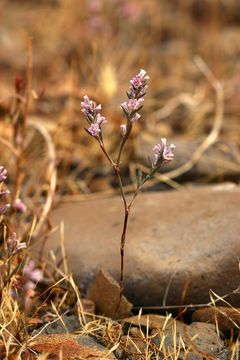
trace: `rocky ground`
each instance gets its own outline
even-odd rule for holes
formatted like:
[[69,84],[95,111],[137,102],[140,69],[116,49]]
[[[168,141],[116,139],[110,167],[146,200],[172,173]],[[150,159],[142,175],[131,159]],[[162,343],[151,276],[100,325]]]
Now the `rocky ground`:
[[[83,296],[92,302],[92,311],[108,317],[111,324],[117,326],[121,323],[121,330],[115,330],[115,336],[119,335],[119,346],[109,356],[99,343],[99,339],[86,336],[77,316],[70,315],[45,328],[33,348],[39,351],[49,351],[55,353],[61,346],[67,359],[73,346],[78,355],[86,351],[92,354],[103,351],[101,357],[134,358],[146,358],[146,344],[150,355],[164,357],[176,350],[178,359],[183,359],[187,351],[189,359],[203,359],[208,355],[214,358],[224,359],[227,349],[224,340],[232,335],[237,336],[240,323],[238,308],[240,297],[239,290],[239,266],[238,261],[239,245],[238,236],[240,231],[238,210],[240,197],[239,187],[231,182],[209,186],[190,186],[181,191],[147,192],[139,196],[132,210],[127,237],[125,264],[124,296],[120,308],[115,312],[119,297],[120,256],[119,251],[119,236],[122,224],[122,205],[120,196],[105,196],[89,199],[68,198],[57,205],[53,212],[53,224],[59,227],[49,238],[46,244],[45,253],[52,250],[59,259],[60,222],[64,223],[65,252],[69,268]],[[127,318],[132,312],[137,313],[141,310],[152,314]],[[179,314],[184,308],[185,324],[180,321]],[[80,331],[79,335],[58,335],[67,332]],[[173,317],[169,318],[165,315],[152,315],[170,313]],[[91,233],[86,225],[91,223]],[[188,283],[186,294],[184,287]],[[36,246],[32,251],[36,254]],[[229,308],[224,301],[231,305]],[[176,315],[179,320],[174,321]],[[51,337],[45,336],[52,333]]]

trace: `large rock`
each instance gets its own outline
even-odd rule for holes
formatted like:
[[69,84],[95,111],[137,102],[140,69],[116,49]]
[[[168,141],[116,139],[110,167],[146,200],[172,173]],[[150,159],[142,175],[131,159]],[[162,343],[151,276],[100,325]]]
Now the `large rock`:
[[[240,226],[239,206],[240,202],[240,187],[230,184],[187,189],[181,192],[174,191],[145,193],[139,195],[133,205],[130,216],[126,240],[125,257],[125,295],[134,305],[151,306],[161,305],[167,288],[170,282],[168,294],[166,300],[166,305],[179,305],[185,282],[191,280],[184,303],[189,304],[205,303],[209,301],[209,288],[221,296],[237,288],[239,284]],[[65,232],[65,247],[70,267],[80,288],[86,288],[92,281],[101,268],[106,269],[118,282],[120,275],[120,240],[123,221],[123,205],[120,197],[103,197],[99,199],[87,199],[75,202],[71,201],[59,205],[53,212],[53,224],[58,225],[64,220]],[[46,250],[52,249],[56,251],[60,244],[60,233],[58,229],[47,241]],[[235,294],[230,300],[233,304],[239,304],[240,294]]]

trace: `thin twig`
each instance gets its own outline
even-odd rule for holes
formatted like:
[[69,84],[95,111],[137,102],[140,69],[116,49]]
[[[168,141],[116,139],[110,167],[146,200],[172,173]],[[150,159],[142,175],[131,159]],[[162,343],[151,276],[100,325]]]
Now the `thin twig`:
[[14,98],[21,101],[22,103],[26,103],[26,99],[22,96],[21,95],[16,93],[16,94],[7,95],[1,98],[0,99],[0,103],[4,101],[9,99]]
[[[179,307],[179,305],[164,305],[162,306],[136,306],[132,308],[135,310],[139,309],[148,310],[155,310],[174,309],[178,309]],[[228,305],[232,306],[229,303],[224,300],[225,299],[231,295],[233,294],[240,293],[240,287],[237,287],[237,288],[230,292],[222,296],[221,297],[217,295],[211,290],[210,290],[217,298],[216,300],[215,298],[215,303],[219,301],[225,301]],[[200,304],[182,304],[182,307],[185,308],[197,308],[208,307],[212,305],[212,301],[209,301],[211,302]]]

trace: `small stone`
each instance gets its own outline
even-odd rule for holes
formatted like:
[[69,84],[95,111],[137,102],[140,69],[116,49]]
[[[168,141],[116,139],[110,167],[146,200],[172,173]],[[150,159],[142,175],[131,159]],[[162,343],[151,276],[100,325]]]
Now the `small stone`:
[[43,325],[39,326],[32,331],[31,335],[34,336],[38,334],[44,335],[53,334],[61,334],[72,333],[81,330],[85,324],[87,324],[93,320],[93,317],[85,314],[84,317],[82,316],[72,314],[70,315],[61,315],[61,320],[56,316],[49,316],[43,317],[42,321]]
[[220,330],[226,337],[230,337],[232,331],[234,336],[238,336],[240,329],[240,308],[234,308],[219,306],[221,307],[207,307],[200,309],[196,310],[192,315],[192,321],[205,322],[216,324]]
[[95,302],[97,311],[103,315],[111,317],[114,319],[120,319],[124,317],[128,316],[132,308],[132,304],[123,296],[119,307],[116,312],[117,305],[119,304],[120,288],[116,280],[112,278],[109,274],[105,272],[101,269],[98,275],[95,280],[90,286],[87,293],[88,298]]
[[151,332],[151,336],[154,336],[152,342],[159,348],[160,348],[165,356],[170,355],[170,353],[175,353],[179,352],[177,359],[184,359],[186,355],[186,351],[188,350],[187,360],[202,360],[209,355],[212,357],[216,357],[221,350],[223,346],[223,342],[216,332],[214,324],[196,323],[192,323],[191,325],[187,325],[183,324],[179,322],[173,322],[172,325],[163,331],[155,329]]
[[139,337],[122,336],[121,341],[121,345],[122,349],[124,349],[122,356],[122,358],[133,359],[131,360],[140,359],[146,359],[147,343],[148,342],[144,339]]
[[89,299],[81,299],[81,305],[82,303],[83,310],[85,313],[92,314],[94,315],[95,313],[95,305],[94,301],[93,301]]

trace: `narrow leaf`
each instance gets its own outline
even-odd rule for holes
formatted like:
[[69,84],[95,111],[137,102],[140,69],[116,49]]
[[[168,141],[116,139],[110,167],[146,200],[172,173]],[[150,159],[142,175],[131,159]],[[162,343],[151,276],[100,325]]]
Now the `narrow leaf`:
[[140,168],[138,168],[136,169],[137,173],[137,183],[138,189],[142,184],[142,169]]

